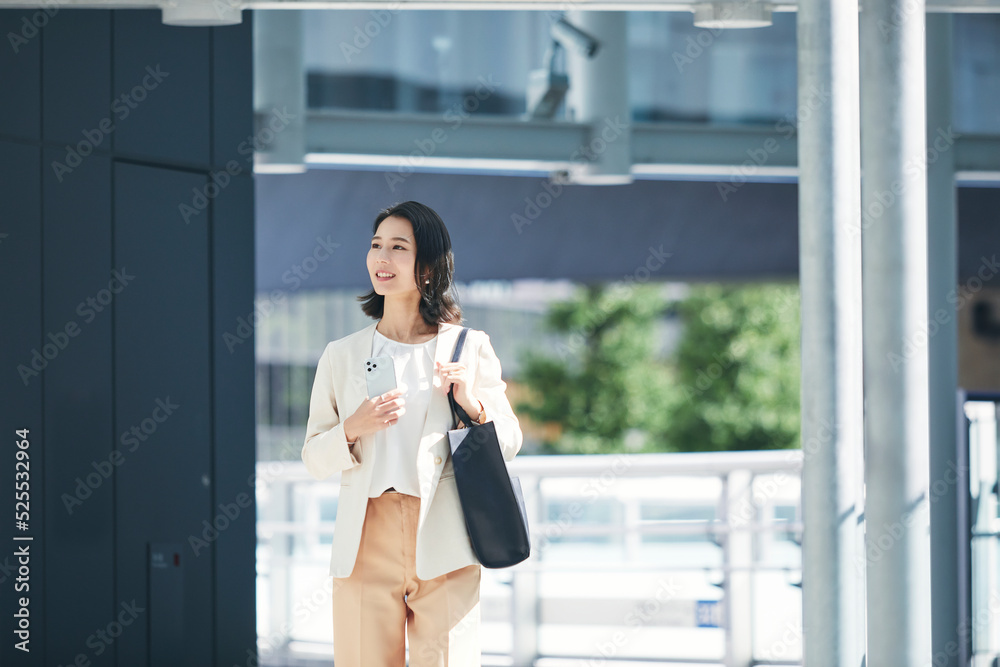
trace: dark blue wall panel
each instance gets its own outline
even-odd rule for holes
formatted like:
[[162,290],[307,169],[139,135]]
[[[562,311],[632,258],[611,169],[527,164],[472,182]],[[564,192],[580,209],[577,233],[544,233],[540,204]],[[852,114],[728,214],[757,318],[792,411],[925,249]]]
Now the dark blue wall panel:
[[[0,335],[0,430],[8,445],[2,448],[5,459],[0,466],[7,474],[0,475],[0,496],[10,499],[9,511],[14,512],[15,484],[15,432],[21,429],[29,429],[29,522],[27,531],[16,530],[13,515],[0,523],[0,541],[6,546],[0,554],[0,614],[4,639],[0,644],[0,663],[44,667],[44,610],[45,500],[45,428],[42,397],[47,361],[31,362],[35,352],[43,354],[43,305],[40,151],[36,146],[0,141],[0,286],[0,310],[3,314]],[[14,650],[14,614],[17,608],[16,600],[26,594],[31,597],[28,607],[33,654],[25,655]],[[15,591],[18,566],[14,553],[19,546],[15,537],[31,536],[28,591]]]
[[[130,432],[137,426],[142,433],[139,443],[117,475],[118,595],[121,601],[138,600],[143,607],[154,603],[146,597],[146,550],[149,542],[188,542],[188,535],[201,533],[201,522],[211,511],[212,447],[211,427],[210,276],[207,227],[180,223],[176,215],[177,204],[194,188],[205,184],[205,175],[118,163],[115,169],[115,263],[134,278],[117,299],[115,325],[116,433]],[[185,597],[184,649],[189,665],[206,660],[211,652],[211,549],[203,549],[196,555],[187,549],[181,554]],[[121,638],[118,658],[125,664],[139,664],[147,654],[146,637],[141,633],[129,633]]]
[[957,199],[959,227],[958,260],[958,282],[965,283],[974,277],[978,280],[985,276],[989,279],[995,274],[995,265],[1000,256],[1000,187],[968,187],[959,189]]
[[[249,162],[188,222],[180,211],[220,168],[211,160],[235,158],[238,142],[252,133],[252,14],[247,12],[242,25],[220,28],[181,28],[162,25],[160,10],[59,10],[17,52],[0,48],[0,307],[4,313],[0,351],[0,423],[9,442],[16,428],[31,429],[31,654],[17,652],[12,641],[16,607],[13,550],[0,554],[0,665],[82,664],[119,667],[246,664],[255,660],[254,354],[252,338],[229,350],[220,333],[254,309],[254,183]],[[28,11],[0,10],[0,35],[18,31]],[[49,357],[22,381],[17,366],[30,368],[34,350]],[[14,478],[0,476],[2,496],[14,498]],[[235,498],[241,505],[239,518],[219,517]],[[0,526],[0,540],[13,545],[13,524]],[[66,153],[88,144],[69,162]],[[217,535],[205,527],[225,525]]]
[[[214,270],[213,294],[214,298],[213,347],[214,364],[215,438],[214,465],[216,470],[234,469],[243,470],[252,469],[255,461],[255,423],[244,416],[255,413],[254,394],[246,389],[255,385],[254,335],[245,336],[238,328],[238,319],[248,320],[252,311],[245,308],[254,301],[254,284],[243,277],[254,274],[254,210],[252,177],[238,176],[213,202],[211,247]],[[255,478],[217,475],[218,482],[214,488],[213,507],[218,508],[220,503],[241,508],[231,527],[220,534],[215,544],[216,574],[216,595],[221,599],[256,577],[255,551],[256,547],[256,508],[245,504],[255,498]],[[246,665],[248,652],[254,650],[255,636],[248,635],[246,629],[256,624],[253,605],[241,607],[216,616],[218,645],[215,665]]]
[[42,31],[36,24],[45,25],[51,22],[45,11],[40,10],[0,10],[0,36],[4,37],[0,55],[0,93],[2,97],[0,104],[0,137],[15,137],[27,139],[39,139],[41,130],[41,73]]
[[[60,352],[45,371],[46,469],[46,664],[71,664],[79,653],[90,653],[86,640],[96,629],[94,619],[112,619],[116,613],[113,602],[114,554],[113,509],[114,505],[115,439],[112,427],[112,319],[116,296],[109,285],[112,279],[111,232],[111,162],[106,156],[90,155],[62,181],[47,167],[60,151],[44,150],[43,197],[44,331],[59,339]],[[113,665],[113,653],[93,657],[94,664]]]
[[[63,164],[69,159],[71,165],[75,160],[74,153],[110,152],[112,135],[117,117],[112,111],[111,78],[111,34],[112,12],[105,11],[61,9],[45,28],[43,56],[44,137],[49,142],[57,142],[62,149],[56,159]],[[64,148],[67,143],[72,150]]]
[[121,102],[122,116],[114,133],[115,149],[120,154],[184,164],[208,164],[211,155],[210,47],[212,29],[169,26],[163,25],[159,11],[117,11],[114,22],[114,76],[112,94]]
[[254,133],[253,119],[245,114],[244,110],[253,106],[253,58],[244,55],[240,46],[253,38],[247,23],[236,26],[215,29],[212,34],[213,90],[212,120],[214,129],[212,163],[221,168],[230,160],[236,160],[240,167],[240,173],[250,176],[253,167],[252,152],[247,150],[252,146],[251,138]]

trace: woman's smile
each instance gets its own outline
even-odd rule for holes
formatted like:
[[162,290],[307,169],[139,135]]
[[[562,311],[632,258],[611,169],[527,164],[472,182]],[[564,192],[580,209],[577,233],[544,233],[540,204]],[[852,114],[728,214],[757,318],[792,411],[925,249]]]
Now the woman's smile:
[[391,279],[395,277],[395,273],[380,271],[376,273],[376,278],[379,282],[383,282]]

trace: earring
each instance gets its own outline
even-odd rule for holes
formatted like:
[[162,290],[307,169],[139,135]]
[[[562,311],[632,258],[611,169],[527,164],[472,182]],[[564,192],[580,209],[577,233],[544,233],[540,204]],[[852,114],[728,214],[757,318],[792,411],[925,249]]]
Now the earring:
[[429,279],[427,279],[426,281],[425,279],[425,284],[429,284]]

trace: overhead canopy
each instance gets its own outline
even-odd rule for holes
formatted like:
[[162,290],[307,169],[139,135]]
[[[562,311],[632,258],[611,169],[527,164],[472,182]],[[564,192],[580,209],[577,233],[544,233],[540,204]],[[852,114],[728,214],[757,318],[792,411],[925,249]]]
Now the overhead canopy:
[[[732,184],[700,181],[637,180],[633,184],[614,186],[560,185],[539,177],[314,169],[299,175],[256,174],[258,290],[285,289],[356,288],[370,285],[365,265],[372,221],[380,209],[401,201],[416,200],[435,208],[448,226],[456,258],[456,281],[477,280],[536,278],[588,281],[619,280],[629,276],[659,280],[797,280],[798,274],[797,186],[793,183],[746,183],[730,190]],[[995,213],[1000,207],[1000,188],[959,188],[959,281],[973,276],[993,253],[1000,253]],[[322,247],[337,244],[328,259]]]

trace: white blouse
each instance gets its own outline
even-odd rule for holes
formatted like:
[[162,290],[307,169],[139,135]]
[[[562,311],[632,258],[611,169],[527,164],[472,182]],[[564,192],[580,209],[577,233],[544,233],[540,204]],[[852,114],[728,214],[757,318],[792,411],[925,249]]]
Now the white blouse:
[[403,389],[404,411],[395,424],[374,433],[377,453],[375,457],[369,497],[377,497],[390,487],[401,493],[419,497],[420,493],[416,465],[419,443],[433,390],[434,359],[438,335],[423,343],[408,344],[395,341],[384,336],[376,329],[374,333],[371,356],[390,355],[393,359],[397,388]]

